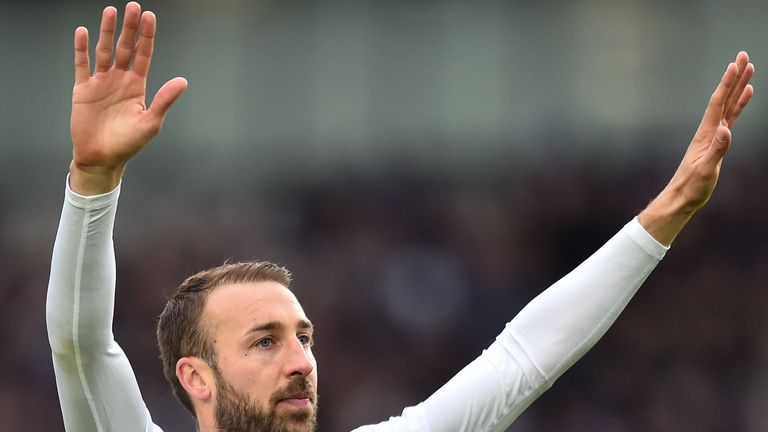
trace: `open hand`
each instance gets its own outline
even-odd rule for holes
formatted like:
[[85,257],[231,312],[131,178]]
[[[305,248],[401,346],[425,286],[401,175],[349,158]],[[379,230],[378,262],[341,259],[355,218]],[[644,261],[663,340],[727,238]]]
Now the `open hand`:
[[735,63],[729,64],[717,88],[711,97],[703,118],[679,167],[668,187],[680,192],[690,210],[694,211],[702,207],[712,194],[718,178],[722,161],[731,143],[731,129],[753,94],[753,89],[749,82],[754,73],[754,67],[749,61],[748,53],[742,51],[737,55]]
[[73,91],[71,123],[71,133],[73,145],[73,161],[71,165],[71,186],[78,192],[88,194],[107,192],[116,186],[120,179],[127,161],[144,147],[160,130],[168,108],[187,87],[187,81],[183,78],[174,78],[161,86],[148,109],[145,104],[147,76],[153,52],[156,18],[152,12],[142,12],[139,3],[131,2],[126,5],[122,29],[116,45],[114,39],[118,11],[112,6],[104,8],[95,55],[95,66],[91,75],[88,51],[88,30],[79,26],[75,32],[75,83]]
[[755,70],[746,52],[738,52],[735,62],[729,64],[719,84],[712,95],[701,122],[677,170],[664,190],[639,216],[640,223],[662,244],[669,244],[696,211],[705,205],[712,193],[718,180],[723,159],[730,146],[732,138],[731,130],[739,116],[752,97],[754,88],[749,84]]

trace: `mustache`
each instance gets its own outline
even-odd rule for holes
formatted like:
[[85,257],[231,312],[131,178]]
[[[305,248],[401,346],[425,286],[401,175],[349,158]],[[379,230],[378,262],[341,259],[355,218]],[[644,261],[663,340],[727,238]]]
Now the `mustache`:
[[271,400],[272,404],[275,405],[282,400],[295,397],[309,398],[312,403],[315,404],[317,400],[317,395],[316,390],[309,379],[304,376],[299,376],[292,380],[283,388],[277,391],[272,395]]

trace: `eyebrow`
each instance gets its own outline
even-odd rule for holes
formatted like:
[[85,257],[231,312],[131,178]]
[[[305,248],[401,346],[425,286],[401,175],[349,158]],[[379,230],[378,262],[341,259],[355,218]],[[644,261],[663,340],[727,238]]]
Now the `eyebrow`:
[[[270,321],[268,322],[254,325],[245,332],[245,336],[261,331],[280,330],[286,326],[282,322],[278,321]],[[303,330],[307,330],[314,331],[314,326],[309,320],[305,319],[300,319],[297,324],[297,328]]]

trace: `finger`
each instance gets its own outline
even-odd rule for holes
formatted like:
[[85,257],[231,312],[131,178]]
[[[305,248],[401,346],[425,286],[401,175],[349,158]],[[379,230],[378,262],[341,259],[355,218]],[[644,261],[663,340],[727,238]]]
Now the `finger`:
[[137,44],[133,63],[132,70],[142,77],[146,77],[148,73],[153,52],[154,38],[156,27],[156,16],[151,12],[144,12],[141,17],[140,33],[139,40]]
[[88,32],[86,28],[81,26],[75,30],[74,43],[74,53],[75,75],[75,84],[79,84],[87,81],[90,76],[90,69],[88,53]]
[[116,68],[127,70],[130,64],[135,45],[136,34],[139,24],[141,9],[138,3],[131,2],[126,5],[121,32],[117,42],[114,64]]
[[99,37],[96,47],[96,64],[94,73],[107,71],[111,67],[113,50],[114,36],[117,18],[117,9],[111,6],[107,6],[103,11]]
[[732,128],[741,113],[751,99],[754,91],[752,84],[748,84],[745,88],[739,99],[735,105],[730,118],[728,121],[728,125]]
[[737,73],[735,81],[736,85],[731,88],[724,103],[725,112],[723,113],[726,117],[735,98],[737,101],[740,96],[740,92],[737,92],[739,84],[741,84],[742,80],[747,68],[749,61],[748,54],[744,51],[740,51],[737,55],[735,62],[737,69]]
[[[742,100],[743,95],[746,88],[754,73],[754,66],[750,63],[746,66],[742,76],[732,95],[730,104],[727,105],[727,110],[725,114],[725,120],[728,126],[732,127],[732,119],[735,120],[739,113],[734,114]],[[743,109],[742,105],[741,109]]]
[[702,126],[711,127],[713,128],[720,124],[723,115],[726,100],[736,82],[737,71],[737,67],[734,63],[730,63],[723,75],[720,82],[711,97],[708,105],[705,111],[702,121]]
[[741,51],[737,54],[735,62],[740,69],[744,69],[744,68],[748,63],[749,65],[749,56],[747,52],[745,51]]
[[148,110],[157,121],[158,129],[162,122],[164,117],[170,107],[181,94],[185,91],[188,86],[187,80],[181,77],[177,77],[165,83],[157,92]]

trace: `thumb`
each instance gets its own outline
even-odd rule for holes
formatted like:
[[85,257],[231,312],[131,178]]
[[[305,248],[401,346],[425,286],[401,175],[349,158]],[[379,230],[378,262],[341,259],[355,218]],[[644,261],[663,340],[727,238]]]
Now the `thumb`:
[[723,157],[727,151],[729,149],[732,137],[731,132],[728,127],[724,126],[719,126],[715,134],[715,136],[711,144],[710,149],[711,151],[720,157]]
[[179,96],[185,91],[188,86],[187,80],[181,77],[177,77],[166,82],[157,92],[149,108],[150,111],[161,120],[166,115],[167,111]]
[[720,125],[716,131],[708,149],[706,157],[706,164],[714,168],[719,164],[725,155],[729,148],[732,140],[731,132],[728,127]]

